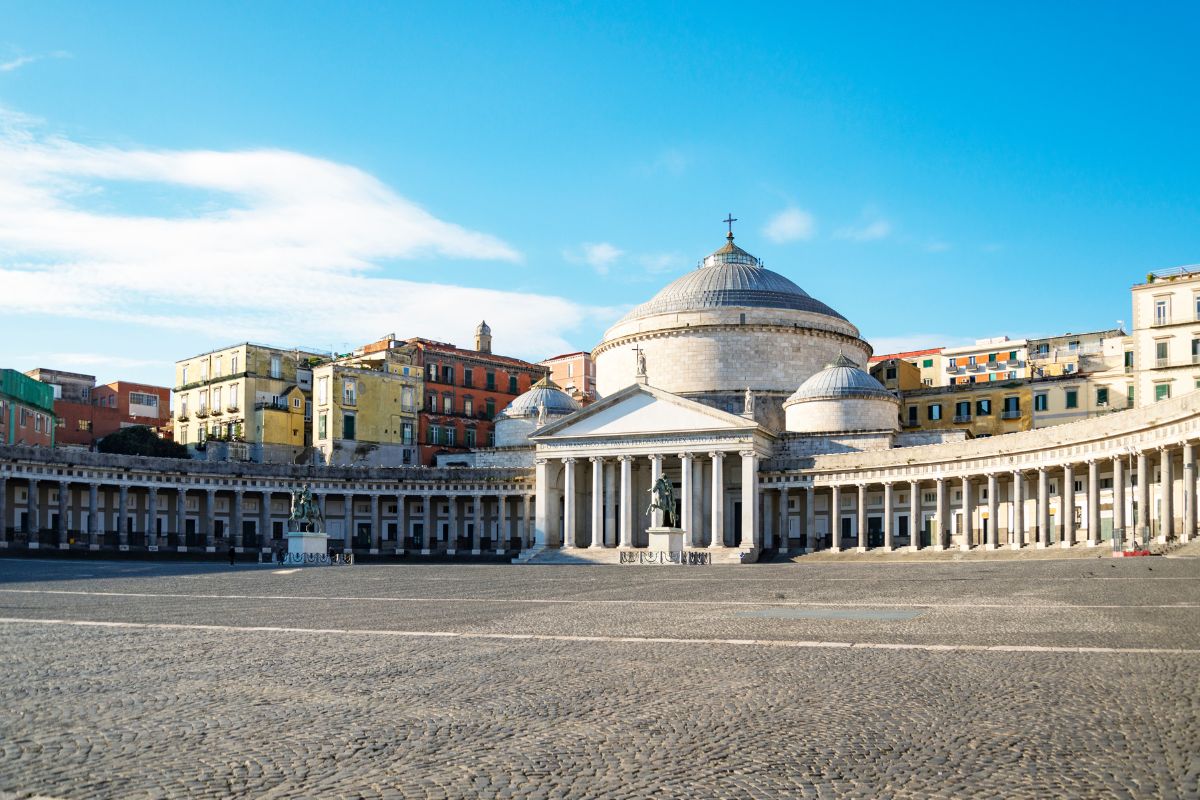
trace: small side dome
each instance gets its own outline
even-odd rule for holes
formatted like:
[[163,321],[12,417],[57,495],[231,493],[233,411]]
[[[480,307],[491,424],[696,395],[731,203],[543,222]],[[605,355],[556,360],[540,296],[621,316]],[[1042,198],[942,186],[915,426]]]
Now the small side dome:
[[495,419],[496,446],[501,447],[524,446],[529,444],[528,436],[541,426],[580,410],[581,404],[555,384],[548,376],[537,382],[526,392],[514,399]]
[[899,399],[879,382],[843,354],[823,370],[808,378],[784,404],[786,431],[816,433],[828,433],[858,431],[899,430],[898,415]]
[[546,416],[557,416],[572,413],[580,409],[581,405],[548,377],[544,377],[536,383],[526,392],[517,397],[502,411],[500,416],[508,418],[539,416],[544,408]]

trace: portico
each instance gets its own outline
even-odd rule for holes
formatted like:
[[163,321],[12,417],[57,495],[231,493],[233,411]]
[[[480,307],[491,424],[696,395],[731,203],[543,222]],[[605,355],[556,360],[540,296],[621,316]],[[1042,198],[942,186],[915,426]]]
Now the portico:
[[747,553],[761,549],[759,463],[771,453],[774,436],[750,418],[725,412],[639,382],[557,423],[546,426],[529,438],[535,445],[537,511],[535,517],[535,547],[637,549],[648,545],[646,529],[655,523],[647,511],[650,487],[659,476],[667,477],[675,489],[677,526],[684,530],[685,547]]

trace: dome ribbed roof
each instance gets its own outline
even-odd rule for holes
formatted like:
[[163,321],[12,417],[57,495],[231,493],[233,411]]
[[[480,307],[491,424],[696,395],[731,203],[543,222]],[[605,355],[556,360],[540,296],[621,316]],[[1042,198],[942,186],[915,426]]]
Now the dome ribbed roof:
[[896,396],[885,388],[882,384],[862,369],[854,361],[841,354],[835,361],[803,382],[794,394],[785,401],[785,406],[793,403],[814,400],[854,398],[877,398],[898,402]]
[[794,309],[845,319],[829,306],[812,297],[789,279],[764,267],[761,261],[733,243],[731,235],[725,245],[704,259],[699,268],[682,276],[666,286],[650,300],[636,307],[623,318],[622,322],[654,315],[726,307],[748,307]]
[[515,398],[501,413],[507,418],[538,416],[544,407],[548,416],[571,414],[581,408],[581,404],[546,377],[534,384],[529,390]]

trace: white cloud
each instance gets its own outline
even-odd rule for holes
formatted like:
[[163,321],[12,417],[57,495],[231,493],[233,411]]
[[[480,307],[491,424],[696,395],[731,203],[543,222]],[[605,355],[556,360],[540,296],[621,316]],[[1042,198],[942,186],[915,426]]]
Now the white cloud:
[[925,252],[936,253],[946,252],[952,249],[952,245],[948,242],[940,240],[933,240],[926,243],[924,246]]
[[55,51],[50,53],[37,55],[21,56],[16,57],[8,61],[0,63],[0,72],[11,72],[29,64],[48,58],[65,58],[69,57],[69,53],[62,51]]
[[577,249],[564,251],[564,258],[573,263],[581,263],[593,268],[599,275],[607,275],[611,266],[625,254],[623,250],[607,242],[583,243]]
[[793,206],[787,208],[773,216],[763,229],[764,234],[774,242],[781,243],[811,239],[815,233],[815,220],[811,213]]
[[832,236],[837,239],[856,241],[871,241],[883,239],[890,235],[892,231],[892,226],[890,222],[884,219],[876,219],[856,226],[848,226],[837,229]]
[[638,257],[639,264],[649,272],[654,274],[658,274],[670,271],[677,266],[682,263],[682,257],[677,253],[672,252],[670,253],[657,253],[643,254]]
[[[575,328],[587,310],[563,298],[379,276],[381,261],[448,258],[519,262],[522,256],[505,241],[440,219],[359,169],[293,152],[272,150],[230,152],[147,150],[84,146],[63,138],[42,135],[29,119],[0,109],[0,315],[18,313],[135,323],[237,339],[260,339],[279,343],[365,340],[385,330],[457,341],[482,317],[494,326],[498,348],[531,357],[564,347],[563,333]],[[125,183],[167,192],[202,190],[210,195],[204,211],[168,217],[94,210]]]

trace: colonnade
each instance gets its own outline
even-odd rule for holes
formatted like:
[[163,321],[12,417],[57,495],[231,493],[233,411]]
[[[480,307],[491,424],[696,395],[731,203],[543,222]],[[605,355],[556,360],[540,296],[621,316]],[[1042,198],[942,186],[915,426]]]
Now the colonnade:
[[[254,488],[150,482],[110,482],[0,475],[0,544],[42,548],[138,549],[216,550],[232,546],[237,550],[270,550],[273,542],[284,538],[290,513],[290,491],[278,488]],[[482,552],[484,547],[499,552],[529,547],[533,536],[532,517],[533,495],[529,492],[432,491],[398,492],[320,489],[312,491],[334,545],[363,552],[402,552],[407,549]]]
[[[817,475],[814,487],[804,489],[799,539],[785,540],[782,547],[812,551],[820,548],[865,550],[879,548],[983,549],[1086,545],[1094,547],[1109,539],[1115,548],[1137,543],[1187,541],[1197,535],[1198,497],[1196,458],[1198,444],[1186,443],[1038,467],[851,483],[827,482]],[[779,507],[787,509],[789,487],[768,487],[765,491],[779,495]],[[790,531],[785,519],[780,530]]]

